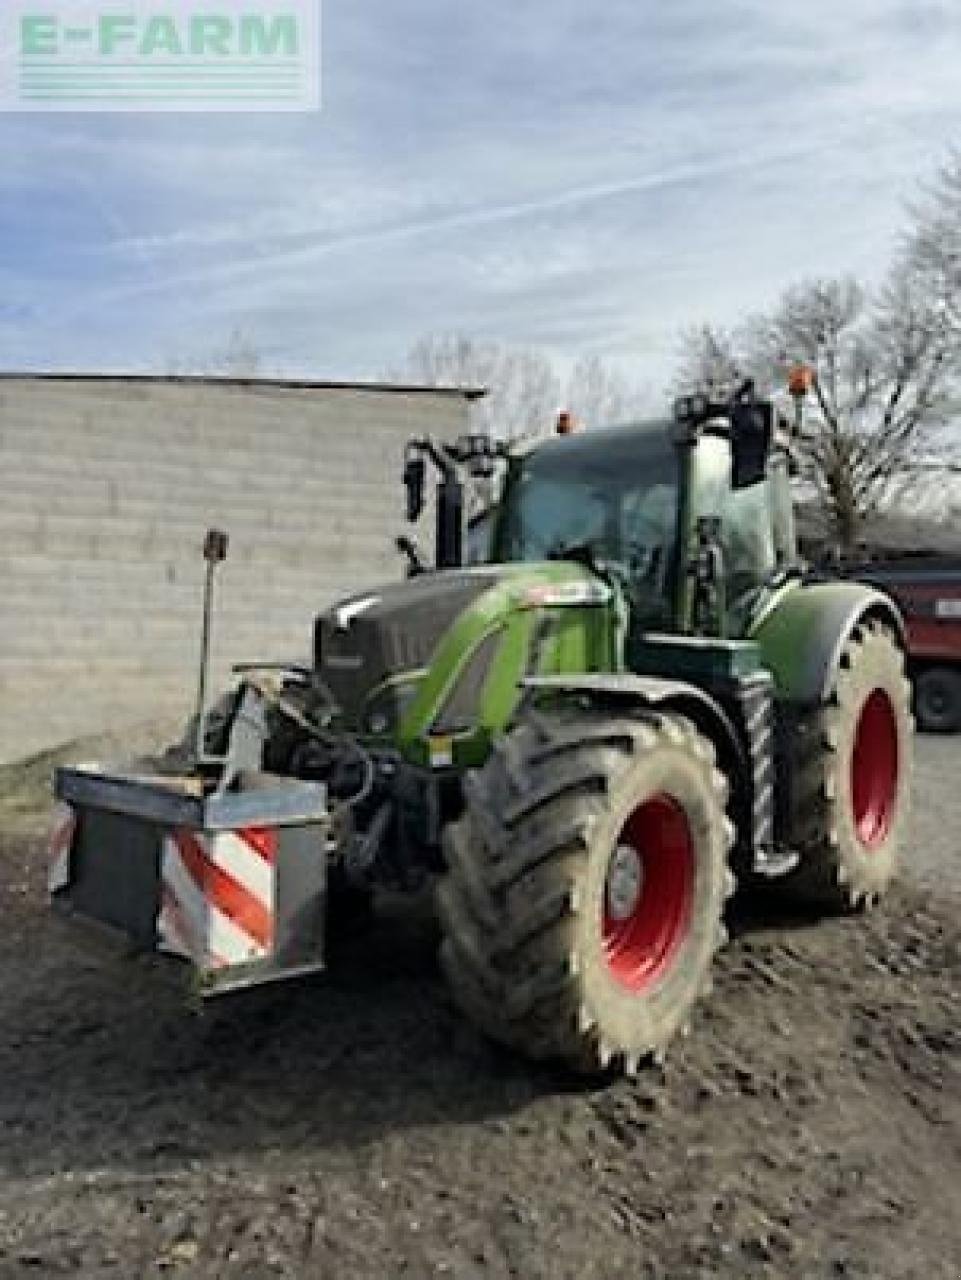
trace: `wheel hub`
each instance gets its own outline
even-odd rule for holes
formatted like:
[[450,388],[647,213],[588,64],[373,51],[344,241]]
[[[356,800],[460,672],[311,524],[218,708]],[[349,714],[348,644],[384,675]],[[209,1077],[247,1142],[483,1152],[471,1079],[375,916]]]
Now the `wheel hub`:
[[608,871],[606,887],[607,911],[610,918],[616,921],[623,921],[629,919],[636,909],[643,892],[644,873],[642,860],[635,849],[629,844],[618,844],[611,859]]
[[693,835],[683,808],[674,798],[662,792],[641,804],[628,819],[609,858],[606,876],[602,921],[604,954],[609,972],[619,984],[636,993],[647,990],[663,977],[690,931],[695,880],[695,848]]
[[865,702],[858,720],[851,760],[851,792],[854,823],[859,840],[866,849],[874,851],[883,845],[890,831],[896,807],[899,780],[898,726],[891,699],[883,689],[876,689]]

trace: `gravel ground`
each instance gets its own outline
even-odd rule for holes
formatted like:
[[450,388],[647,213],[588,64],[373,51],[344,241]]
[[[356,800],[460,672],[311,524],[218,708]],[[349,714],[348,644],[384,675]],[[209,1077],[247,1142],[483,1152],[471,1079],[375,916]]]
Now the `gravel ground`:
[[916,738],[916,773],[914,807],[914,837],[905,855],[904,877],[935,888],[947,886],[961,894],[961,737],[920,735]]
[[20,833],[0,840],[0,1276],[222,1277],[605,1277],[956,1280],[961,1272],[961,929],[961,854],[957,846],[961,740],[921,739],[915,829],[902,882],[883,910],[862,918],[814,923],[766,917],[744,903],[735,908],[733,941],[719,959],[715,991],[664,1068],[606,1088],[588,1088],[495,1051],[455,1017],[435,969],[433,932],[421,904],[388,903],[377,933],[342,944],[328,978],[233,1000],[195,1017],[186,1013],[166,967],[88,955],[45,913],[40,846]]

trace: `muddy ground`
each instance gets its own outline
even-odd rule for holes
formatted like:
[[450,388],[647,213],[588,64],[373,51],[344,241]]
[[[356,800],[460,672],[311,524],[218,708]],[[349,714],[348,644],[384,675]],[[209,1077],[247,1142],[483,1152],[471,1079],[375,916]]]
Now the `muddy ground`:
[[906,874],[883,910],[868,917],[819,923],[763,918],[756,906],[736,908],[734,940],[718,962],[716,989],[664,1069],[604,1088],[587,1088],[491,1049],[453,1014],[435,969],[432,932],[421,905],[389,904],[377,935],[345,943],[329,976],[298,987],[254,994],[193,1017],[185,1011],[166,969],[83,953],[45,913],[41,860],[24,805],[8,807],[0,867],[0,1276],[368,1277],[770,1277],[956,1280],[961,1276],[961,848],[961,740],[919,742],[919,803]]

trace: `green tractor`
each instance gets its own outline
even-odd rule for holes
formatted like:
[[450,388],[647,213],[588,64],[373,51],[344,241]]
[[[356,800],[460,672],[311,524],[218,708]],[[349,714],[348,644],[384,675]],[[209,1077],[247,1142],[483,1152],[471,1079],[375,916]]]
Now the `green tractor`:
[[[861,585],[814,577],[797,558],[789,481],[790,441],[774,408],[747,385],[723,405],[695,395],[677,402],[674,419],[565,436],[510,451],[473,436],[452,446],[413,440],[405,467],[409,517],[420,516],[428,461],[438,466],[436,564],[427,568],[407,539],[408,580],[357,593],[316,618],[312,660],[273,679],[247,670],[240,688],[206,718],[202,755],[226,755],[252,690],[265,700],[259,763],[269,774],[323,783],[332,811],[324,856],[326,914],[346,918],[379,886],[411,890],[435,875],[443,970],[457,1005],[487,1035],[532,1057],[558,1060],[580,1071],[635,1070],[643,1059],[660,1056],[710,985],[713,955],[724,939],[724,908],[738,881],[771,884],[780,894],[823,910],[865,909],[888,889],[904,834],[912,767],[912,725],[898,611],[885,595]],[[485,561],[465,567],[462,541],[465,474],[489,474],[504,469]]]

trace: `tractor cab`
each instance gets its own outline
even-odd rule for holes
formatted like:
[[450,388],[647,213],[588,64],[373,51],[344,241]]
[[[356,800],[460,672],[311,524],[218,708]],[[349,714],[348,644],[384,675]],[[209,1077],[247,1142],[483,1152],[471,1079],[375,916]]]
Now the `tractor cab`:
[[633,616],[658,629],[672,629],[677,600],[678,562],[678,521],[682,506],[677,452],[665,423],[649,423],[556,438],[510,461],[491,548],[493,563],[576,560],[616,580],[630,603]]
[[[511,454],[497,452],[508,461],[499,503],[468,525],[469,561],[497,564],[574,560],[615,581],[625,595],[634,629],[738,638],[744,636],[771,590],[788,576],[798,563],[787,455],[774,430],[774,410],[745,387],[732,402],[719,406],[698,395],[677,401],[674,421],[654,420],[578,434],[563,433],[548,441]],[[438,491],[438,565],[460,563],[449,555],[451,519],[443,516],[445,478]],[[488,456],[475,444],[476,453],[462,448],[461,458]]]

